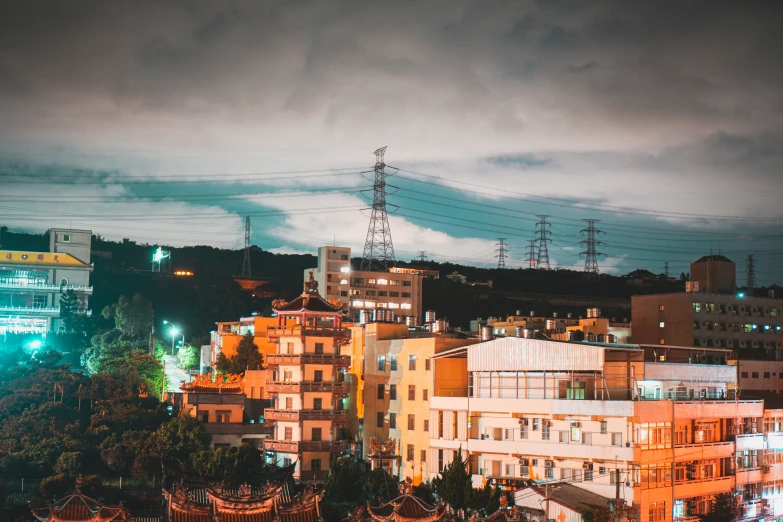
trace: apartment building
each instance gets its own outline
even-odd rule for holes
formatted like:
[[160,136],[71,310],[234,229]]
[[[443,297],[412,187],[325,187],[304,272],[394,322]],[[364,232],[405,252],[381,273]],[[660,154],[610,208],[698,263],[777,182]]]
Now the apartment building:
[[632,297],[633,341],[641,343],[731,349],[738,366],[740,388],[744,390],[756,390],[783,389],[783,300],[778,299],[698,292],[649,295]]
[[402,320],[417,324],[421,321],[422,295],[422,279],[425,275],[419,271],[376,272],[353,270],[350,263],[351,249],[347,247],[325,246],[318,249],[318,267],[305,270],[305,279],[312,272],[322,294],[328,300],[338,300],[348,305],[351,318],[357,321],[361,312],[369,314],[376,310],[389,310]]
[[222,352],[227,358],[235,355],[240,342],[247,333],[253,335],[254,343],[258,346],[265,362],[269,355],[276,353],[277,344],[267,336],[267,328],[277,325],[277,318],[259,316],[241,317],[239,321],[221,322],[216,322],[216,330],[212,331],[210,335],[209,364],[214,367],[218,357]]
[[562,342],[520,338],[505,338],[445,351],[433,356],[436,381],[442,360],[463,360],[468,376],[468,389],[464,396],[450,396],[437,390],[431,399],[429,475],[435,477],[460,449],[470,463],[476,487],[487,481],[522,489],[533,479],[538,485],[566,482],[611,501],[619,491],[620,507],[641,522],[677,519],[688,520],[707,512],[716,493],[736,493],[742,509],[751,509],[757,491],[762,491],[764,401],[737,398],[736,370],[727,364],[728,351],[717,349]]
[[0,250],[0,333],[45,334],[51,331],[55,332],[65,328],[61,319],[60,300],[62,295],[69,290],[76,293],[80,312],[90,316],[89,299],[94,290],[90,283],[90,275],[94,267],[90,262],[91,240],[91,230],[51,229],[49,233],[50,239],[49,252],[35,252]]
[[[600,309],[594,308],[588,308],[585,317],[574,318],[570,312],[563,318],[556,313],[551,316],[540,316],[533,313],[524,316],[519,309],[515,315],[510,315],[503,319],[493,318],[487,319],[486,326],[491,326],[494,336],[499,337],[513,336],[522,337],[528,334],[524,331],[546,331],[551,338],[559,340],[569,340],[569,332],[580,332],[582,340],[592,339],[593,341],[606,342],[631,343],[631,324],[626,321],[617,321],[600,315]],[[471,330],[477,331],[484,322],[480,320],[471,321]]]
[[[459,364],[453,372],[442,371],[436,383],[430,357],[443,351],[479,342],[474,338],[459,337],[454,334],[409,331],[406,325],[383,323],[370,323],[360,327],[364,332],[364,421],[362,433],[363,455],[370,455],[370,438],[382,440],[395,439],[397,444],[398,457],[385,463],[390,465],[389,473],[402,479],[410,478],[415,486],[428,477],[427,459],[429,455],[430,399],[437,386],[444,392],[451,388],[460,393],[467,389],[467,374]],[[454,361],[442,361],[442,369],[449,364]]]

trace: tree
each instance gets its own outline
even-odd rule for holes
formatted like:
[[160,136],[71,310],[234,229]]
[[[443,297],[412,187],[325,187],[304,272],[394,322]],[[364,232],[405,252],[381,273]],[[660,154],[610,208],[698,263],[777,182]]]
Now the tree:
[[153,310],[152,303],[142,295],[137,293],[132,299],[128,299],[125,295],[120,296],[118,302],[106,307],[102,310],[103,317],[107,319],[114,319],[116,329],[129,338],[142,337],[149,332],[152,326],[153,318]]
[[154,432],[150,438],[151,448],[162,458],[187,462],[192,454],[196,454],[209,448],[211,437],[194,417],[180,416],[164,424]]
[[720,493],[715,495],[713,503],[708,514],[703,517],[704,522],[730,522],[736,518],[733,499],[730,493]]
[[439,476],[432,481],[434,491],[440,498],[448,503],[454,511],[458,511],[468,507],[468,501],[473,494],[472,481],[467,469],[467,460],[461,459],[461,446],[458,452],[454,452],[453,461],[445,467]]
[[200,360],[200,350],[194,346],[187,345],[179,348],[177,355],[178,362],[181,368],[189,369],[199,364]]
[[216,368],[219,372],[233,374],[239,374],[244,372],[248,369],[261,369],[263,364],[263,357],[259,351],[258,346],[254,343],[254,339],[252,334],[248,331],[243,337],[239,343],[236,355],[228,358],[221,354],[218,358],[216,364]]
[[76,475],[81,471],[84,461],[84,455],[79,452],[65,452],[60,455],[54,468],[57,473],[61,474],[72,475],[72,476]]
[[63,293],[60,298],[60,314],[67,332],[79,332],[84,330],[83,325],[82,316],[79,312],[81,311],[81,304],[77,294],[71,289]]
[[365,474],[362,486],[362,493],[365,500],[372,503],[387,502],[397,497],[399,493],[398,482],[395,478],[391,476],[383,469],[377,469]]

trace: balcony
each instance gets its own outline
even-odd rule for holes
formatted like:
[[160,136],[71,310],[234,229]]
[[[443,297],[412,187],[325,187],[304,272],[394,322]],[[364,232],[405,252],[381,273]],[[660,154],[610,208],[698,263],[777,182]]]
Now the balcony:
[[348,417],[349,410],[306,410],[268,409],[264,409],[264,418],[268,421],[280,421],[297,422],[301,420],[345,421]]
[[64,292],[70,290],[81,293],[89,294],[93,293],[93,286],[73,285],[39,284],[30,284],[18,282],[0,281],[0,289],[18,290],[36,292]]
[[349,329],[341,328],[303,328],[299,325],[290,327],[281,327],[271,326],[267,328],[267,335],[269,338],[290,337],[323,337],[345,339],[351,339],[351,334]]
[[262,423],[236,423],[226,422],[224,423],[200,423],[206,432],[212,435],[272,435],[272,428]]
[[323,482],[327,478],[329,470],[310,470],[304,471],[304,470],[299,472],[299,480],[302,482]]
[[695,481],[691,481],[684,483],[678,483],[673,487],[675,498],[687,498],[699,496],[713,495],[719,493],[727,493],[734,489],[734,476],[725,476]]
[[265,439],[264,442],[264,450],[269,451],[285,453],[316,452],[343,452],[348,450],[350,445],[350,441],[294,441]]
[[[16,306],[10,306],[0,305],[0,313],[31,316],[50,317],[59,317],[60,313],[60,307],[38,307]],[[91,316],[91,311],[89,311],[88,316]]]
[[303,354],[271,354],[267,356],[267,364],[272,366],[279,365],[292,365],[296,366],[304,364],[316,364],[331,365],[339,367],[350,367],[352,357],[334,354],[323,354],[305,353]]
[[324,382],[306,381],[294,383],[287,382],[266,381],[266,391],[269,393],[289,393],[312,392],[320,392],[337,394],[342,395],[348,395],[350,392],[350,383],[342,382]]

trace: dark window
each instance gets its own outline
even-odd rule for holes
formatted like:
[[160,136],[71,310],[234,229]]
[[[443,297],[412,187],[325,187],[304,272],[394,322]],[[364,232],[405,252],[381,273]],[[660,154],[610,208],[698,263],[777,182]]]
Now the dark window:
[[427,452],[426,450],[421,450],[421,461],[422,463],[426,463],[427,459],[426,460]]
[[764,372],[764,378],[770,378],[770,372]]
[[391,355],[390,358],[390,371],[396,371],[397,369],[397,359],[396,355]]
[[415,371],[416,370],[416,366],[417,356],[415,355],[410,355],[409,358],[409,368],[407,368],[411,371]]
[[414,446],[408,443],[407,448],[407,460],[409,461],[413,461],[414,459],[414,455],[415,449],[414,451]]
[[396,400],[397,398],[396,389],[396,385],[392,384],[390,384],[389,388],[389,392],[390,400]]
[[741,372],[741,377],[744,378],[748,378],[748,372]]
[[409,298],[411,297],[411,293],[409,292],[402,292],[401,297],[404,298]]
[[323,370],[314,370],[314,381],[317,382],[322,382],[323,380]]
[[430,369],[431,371],[431,360],[429,359],[425,359],[425,370],[429,371]]
[[439,472],[443,472],[444,462],[444,450],[440,449],[438,451],[438,468]]
[[349,296],[348,291],[341,291],[340,294],[342,296]]
[[411,431],[415,430],[415,416],[409,413],[408,418],[408,430]]
[[384,384],[378,384],[377,387],[377,396],[378,400],[384,400],[385,396],[385,388]]
[[312,460],[311,461],[311,471],[321,471],[321,459],[314,459]]
[[378,356],[378,371],[385,371],[385,356],[381,355],[382,356]]
[[389,413],[389,425],[390,429],[396,429],[396,413]]
[[285,427],[284,432],[284,440],[291,440],[292,438],[292,432],[293,428],[291,427]]
[[313,441],[322,441],[322,428],[312,428],[311,439]]
[[412,286],[412,285],[411,281],[407,281],[403,280],[402,282],[402,286]]
[[382,412],[378,412],[377,415],[377,427],[379,428],[383,428],[384,426],[384,413]]
[[428,399],[428,389],[424,389],[423,392],[423,400],[427,401]]
[[390,291],[389,293],[389,297],[399,297],[399,292],[395,291]]
[[318,354],[323,354],[324,352],[324,343],[315,343],[315,353]]
[[752,372],[752,378],[757,378],[759,377],[759,373],[757,372]]
[[408,396],[408,400],[413,401],[415,400],[415,385],[409,385]]
[[316,410],[321,410],[322,408],[322,398],[314,398],[313,401],[313,409]]
[[429,432],[429,420],[424,420],[424,430],[425,432]]

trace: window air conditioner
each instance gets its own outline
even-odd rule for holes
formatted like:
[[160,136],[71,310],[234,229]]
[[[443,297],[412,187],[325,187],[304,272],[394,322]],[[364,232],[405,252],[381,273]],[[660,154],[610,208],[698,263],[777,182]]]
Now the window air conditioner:
[[554,462],[551,460],[545,460],[545,467],[549,467],[550,468],[554,467]]

